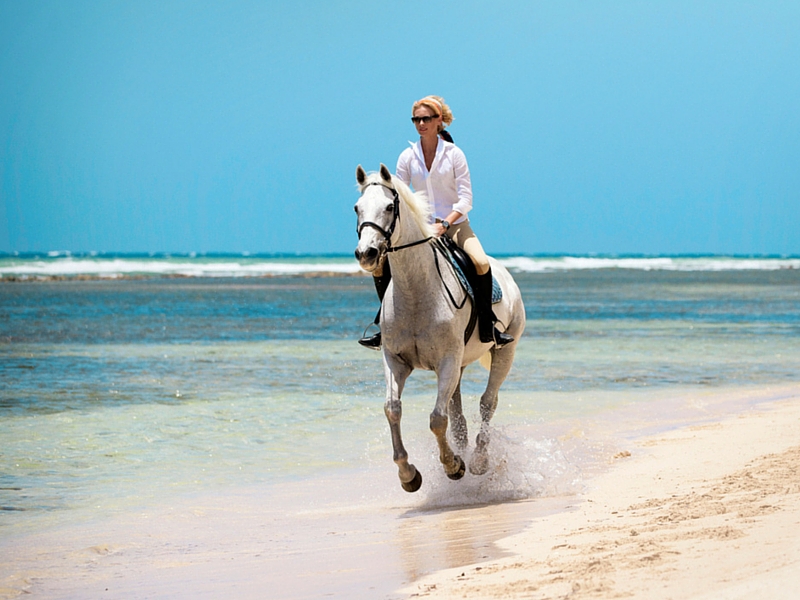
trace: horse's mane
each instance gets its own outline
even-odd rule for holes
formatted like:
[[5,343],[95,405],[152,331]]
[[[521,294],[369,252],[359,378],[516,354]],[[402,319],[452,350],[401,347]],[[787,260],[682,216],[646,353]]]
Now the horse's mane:
[[[406,207],[424,236],[433,236],[434,234],[432,227],[432,208],[429,202],[422,196],[418,193],[413,192],[402,180],[395,175],[392,175],[392,183],[401,201]],[[368,173],[366,183],[379,183],[383,186],[384,182],[379,173]],[[364,186],[361,187],[363,192]]]
[[433,236],[433,230],[431,225],[432,221],[432,206],[424,197],[417,193],[411,191],[408,185],[396,176],[392,175],[392,181],[399,196],[406,205],[424,236]]

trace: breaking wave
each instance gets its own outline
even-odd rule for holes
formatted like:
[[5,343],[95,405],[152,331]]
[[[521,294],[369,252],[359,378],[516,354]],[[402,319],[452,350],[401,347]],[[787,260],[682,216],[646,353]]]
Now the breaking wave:
[[[91,253],[79,256],[66,251],[52,251],[47,253],[22,255],[14,254],[0,255],[0,278],[119,278],[139,276],[162,277],[259,277],[322,274],[356,275],[363,272],[355,260],[348,255],[314,256],[270,255],[199,255],[195,253],[180,255],[132,255]],[[800,257],[792,256],[585,256],[559,255],[537,256],[515,255],[499,257],[499,261],[511,271],[521,273],[541,273],[586,270],[621,269],[648,271],[726,271],[800,269]]]

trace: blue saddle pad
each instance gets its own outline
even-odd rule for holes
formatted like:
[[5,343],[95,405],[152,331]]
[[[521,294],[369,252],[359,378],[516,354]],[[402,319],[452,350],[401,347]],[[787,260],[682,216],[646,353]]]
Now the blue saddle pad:
[[[470,297],[474,300],[475,295],[472,283],[469,278],[464,267],[463,261],[472,261],[464,251],[456,246],[451,240],[450,243],[445,243],[444,246],[447,250],[447,256],[464,288]],[[503,293],[499,283],[493,274],[492,279],[492,303],[495,304],[501,301],[503,297]]]
[[503,297],[503,293],[499,283],[493,275],[492,280],[492,302],[493,304],[497,303],[501,301]]

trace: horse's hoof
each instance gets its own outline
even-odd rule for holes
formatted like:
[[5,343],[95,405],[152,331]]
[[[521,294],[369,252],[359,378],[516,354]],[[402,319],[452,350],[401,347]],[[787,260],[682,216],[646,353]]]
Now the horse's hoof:
[[447,474],[448,478],[452,480],[458,480],[462,478],[465,474],[466,469],[465,464],[463,460],[460,456],[456,455],[455,454],[454,458],[457,462],[459,466],[457,470],[451,474]]
[[422,484],[422,478],[420,472],[416,469],[416,474],[412,480],[408,482],[401,482],[401,485],[404,490],[410,493],[415,492],[419,490]]
[[489,465],[489,461],[488,456],[484,453],[475,453],[472,459],[469,467],[470,473],[477,476],[484,475],[488,471]]

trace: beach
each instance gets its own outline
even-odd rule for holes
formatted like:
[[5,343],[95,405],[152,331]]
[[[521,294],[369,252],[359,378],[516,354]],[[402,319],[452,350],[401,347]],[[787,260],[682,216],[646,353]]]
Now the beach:
[[800,600],[800,29],[800,2],[371,2],[0,0],[0,336],[0,600],[347,600],[484,599]]
[[[659,597],[693,598],[743,586],[749,597],[782,597],[764,585],[794,571],[788,531],[796,531],[793,483],[763,483],[761,476],[743,477],[744,470],[778,473],[769,461],[798,446],[796,405],[800,396],[800,273],[788,260],[723,258],[633,259],[506,258],[526,300],[527,326],[492,422],[488,473],[451,482],[441,468],[429,422],[435,378],[430,372],[414,372],[403,394],[403,436],[412,461],[424,476],[421,490],[409,495],[399,485],[384,413],[381,356],[354,343],[378,307],[371,280],[350,270],[352,258],[101,258],[10,258],[0,294],[0,598],[220,598],[401,600],[418,595],[437,597]],[[465,414],[474,441],[487,371],[472,364],[461,380]],[[704,581],[678,589],[682,577]]]

